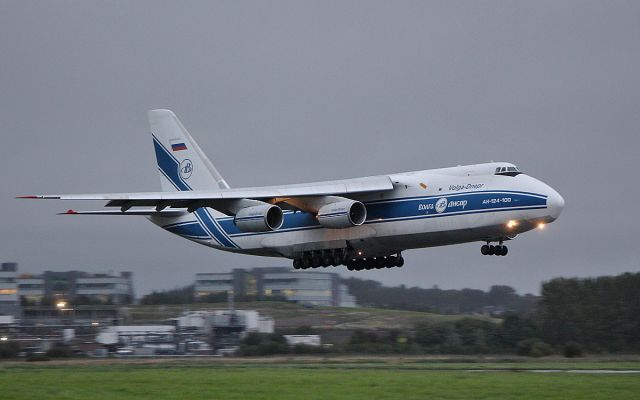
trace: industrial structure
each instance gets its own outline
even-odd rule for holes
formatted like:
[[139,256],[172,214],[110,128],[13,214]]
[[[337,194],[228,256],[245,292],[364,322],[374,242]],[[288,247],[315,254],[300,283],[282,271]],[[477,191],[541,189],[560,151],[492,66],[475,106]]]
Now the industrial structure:
[[184,312],[178,317],[167,321],[161,325],[123,325],[102,327],[96,337],[96,342],[111,350],[111,352],[121,356],[130,355],[189,354],[224,354],[234,352],[238,347],[242,338],[250,332],[269,333],[274,333],[274,320],[270,317],[260,315],[257,311],[251,310],[205,310]]

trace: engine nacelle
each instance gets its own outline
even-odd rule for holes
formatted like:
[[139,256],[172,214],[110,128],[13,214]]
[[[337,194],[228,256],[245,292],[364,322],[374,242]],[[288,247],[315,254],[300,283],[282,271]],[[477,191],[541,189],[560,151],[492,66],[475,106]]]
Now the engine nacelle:
[[258,232],[273,231],[278,229],[283,225],[284,219],[283,212],[281,208],[275,205],[264,204],[266,205],[261,205],[242,208],[235,214],[234,223],[242,232]]
[[365,205],[359,201],[351,200],[347,200],[328,204],[320,208],[317,214],[317,218],[320,224],[328,228],[339,229],[362,225],[366,219],[367,214]]

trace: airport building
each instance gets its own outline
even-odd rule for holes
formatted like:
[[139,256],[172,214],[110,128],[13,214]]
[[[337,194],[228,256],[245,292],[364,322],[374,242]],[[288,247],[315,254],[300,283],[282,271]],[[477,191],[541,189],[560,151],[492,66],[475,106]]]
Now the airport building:
[[195,289],[196,300],[206,301],[214,296],[232,292],[237,296],[254,296],[262,301],[270,298],[281,298],[303,304],[329,306],[356,307],[356,299],[349,294],[346,286],[341,283],[339,275],[335,273],[321,272],[296,271],[283,267],[275,268],[255,268],[250,270],[236,269],[228,273],[202,273],[196,274]]
[[0,315],[18,315],[20,312],[20,305],[17,284],[17,263],[2,263],[0,266]]
[[[128,272],[123,272],[119,275],[105,274],[96,274],[79,271],[47,271],[41,274],[31,274],[19,273],[17,263],[1,263],[0,268],[0,315],[10,315],[24,319],[43,323],[50,320],[60,319],[64,316],[73,319],[112,319],[116,317],[118,306],[131,303],[134,297],[132,274]],[[91,312],[83,312],[82,306],[91,306]]]
[[123,272],[119,275],[103,274],[95,274],[79,271],[46,271],[40,275],[20,274],[17,279],[18,295],[24,305],[47,305],[53,302],[63,301],[73,304],[128,304],[132,302],[134,293],[131,272]]

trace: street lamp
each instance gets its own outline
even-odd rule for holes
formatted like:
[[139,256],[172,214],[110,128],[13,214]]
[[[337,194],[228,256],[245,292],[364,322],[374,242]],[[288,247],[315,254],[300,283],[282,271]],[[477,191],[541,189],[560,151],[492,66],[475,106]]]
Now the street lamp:
[[67,305],[69,304],[64,300],[60,300],[56,302],[56,307],[58,310],[58,318],[60,319],[60,323],[64,325],[64,311],[68,310]]

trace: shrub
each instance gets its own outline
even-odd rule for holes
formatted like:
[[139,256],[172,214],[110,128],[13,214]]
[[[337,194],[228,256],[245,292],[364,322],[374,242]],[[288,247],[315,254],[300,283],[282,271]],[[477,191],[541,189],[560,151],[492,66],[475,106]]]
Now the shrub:
[[553,353],[553,348],[549,345],[538,338],[529,338],[518,342],[517,347],[517,354],[520,355],[534,357],[540,357],[549,355]]
[[550,355],[554,353],[553,348],[548,344],[541,341],[537,341],[539,342],[534,343],[531,349],[529,356],[534,357],[541,357]]
[[446,322],[442,323],[424,322],[416,325],[415,341],[419,344],[425,347],[431,347],[445,344],[454,332],[454,328],[452,324]]
[[238,351],[238,355],[251,356],[261,355],[284,354],[289,353],[290,350],[285,338],[279,334],[269,334],[257,333],[250,333],[244,338]]
[[256,332],[251,332],[247,334],[247,336],[242,340],[242,344],[253,346],[257,345],[261,343],[264,335],[260,333]]
[[583,350],[581,346],[576,342],[571,341],[567,343],[564,347],[563,352],[564,356],[568,358],[581,357],[583,356]]
[[47,357],[54,358],[68,358],[73,356],[73,353],[71,349],[67,347],[63,346],[54,346],[45,353]]
[[293,352],[297,354],[314,354],[325,353],[326,351],[323,347],[319,346],[314,346],[303,344],[296,344],[293,348]]
[[45,361],[49,361],[51,359],[48,357],[43,353],[39,354],[33,354],[29,355],[26,359],[26,361],[31,362]]
[[11,341],[0,342],[0,358],[13,358],[17,357],[21,349],[19,343]]

